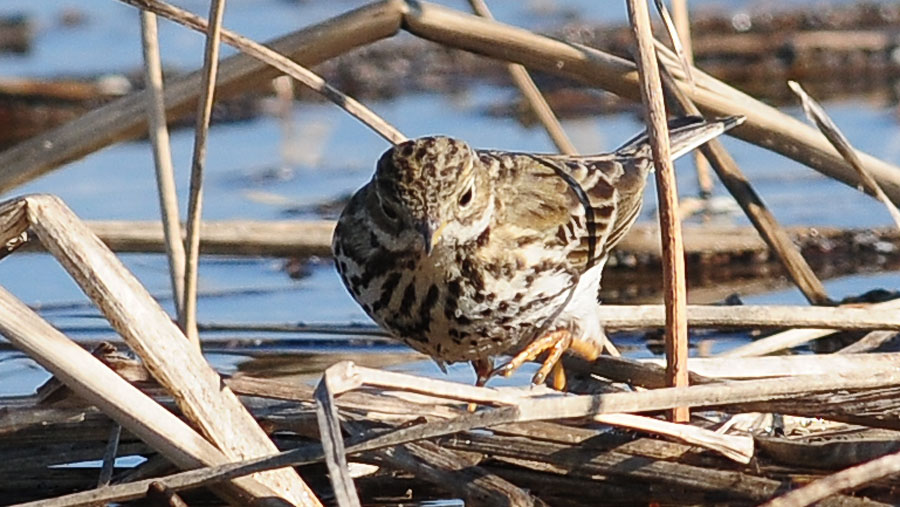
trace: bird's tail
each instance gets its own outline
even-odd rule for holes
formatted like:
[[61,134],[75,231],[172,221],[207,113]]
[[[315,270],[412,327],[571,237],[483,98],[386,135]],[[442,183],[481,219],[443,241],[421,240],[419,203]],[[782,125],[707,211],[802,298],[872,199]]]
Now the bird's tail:
[[[740,125],[746,119],[742,116],[733,116],[709,121],[697,116],[688,116],[669,121],[670,148],[672,160],[674,160],[734,127]],[[637,155],[646,150],[649,157],[649,137],[647,132],[643,132],[622,145],[615,153]]]

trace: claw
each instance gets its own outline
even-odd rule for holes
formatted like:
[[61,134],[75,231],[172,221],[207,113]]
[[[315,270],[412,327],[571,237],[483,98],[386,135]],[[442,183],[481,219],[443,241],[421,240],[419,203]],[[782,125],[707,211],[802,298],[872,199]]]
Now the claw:
[[[570,332],[565,331],[559,335],[557,339],[548,349],[548,354],[539,370],[534,376],[532,380],[533,384],[543,384],[547,376],[559,363],[559,361],[563,354],[573,344],[573,338]],[[558,368],[562,369],[561,364]]]
[[[478,388],[484,386],[489,379],[494,375],[493,359],[489,357],[483,358],[472,360],[471,364],[476,374],[476,380],[475,384]],[[469,403],[467,407],[468,412],[475,412],[477,405],[474,403]]]
[[564,369],[561,362],[557,362],[554,366],[552,372],[552,384],[553,388],[559,391],[565,390],[567,381]]
[[558,330],[546,334],[531,342],[520,352],[506,363],[495,370],[494,374],[499,374],[508,377],[525,363],[536,358],[538,355],[551,348],[559,341],[572,334],[567,330]]
[[471,364],[476,374],[476,386],[480,387],[484,386],[489,379],[495,374],[493,363],[493,359],[489,357],[483,358],[472,360]]
[[559,329],[546,334],[533,341],[509,361],[492,372],[490,376],[498,374],[509,376],[526,362],[532,360],[544,352],[549,352],[542,365],[531,381],[535,384],[541,384],[551,373],[553,387],[558,390],[564,390],[566,383],[566,379],[564,369],[559,361],[565,351],[570,350],[574,353],[590,361],[595,360],[602,352],[602,347],[594,341],[575,338],[568,329]]

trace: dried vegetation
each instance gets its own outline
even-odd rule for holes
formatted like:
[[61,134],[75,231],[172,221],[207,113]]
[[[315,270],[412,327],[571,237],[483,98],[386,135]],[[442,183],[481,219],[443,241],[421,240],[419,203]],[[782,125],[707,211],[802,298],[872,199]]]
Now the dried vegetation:
[[[176,506],[183,495],[211,494],[234,504],[398,503],[425,498],[461,498],[474,505],[708,504],[873,505],[896,503],[896,472],[900,471],[897,354],[873,352],[900,328],[895,301],[836,307],[790,236],[778,224],[721,144],[714,141],[703,153],[763,238],[747,240],[755,251],[770,250],[814,307],[686,306],[674,192],[668,196],[662,262],[666,275],[665,306],[607,307],[609,328],[666,328],[668,366],[604,356],[594,364],[569,363],[571,394],[542,388],[483,388],[365,368],[345,361],[329,367],[315,388],[249,376],[219,377],[185,335],[191,335],[198,223],[188,227],[188,258],[179,260],[180,229],[172,221],[149,236],[117,234],[120,244],[165,250],[171,258],[174,288],[183,280],[179,329],[94,232],[54,196],[23,196],[0,204],[0,239],[9,254],[33,240],[55,256],[140,360],[126,359],[104,345],[90,354],[10,294],[0,290],[0,333],[55,375],[35,396],[4,399],[0,417],[0,480],[6,501],[38,500],[41,505],[84,505],[152,497]],[[892,202],[900,201],[900,169],[842,145],[837,150],[816,130],[689,66],[690,53],[676,54],[651,40],[645,3],[630,0],[634,34],[643,49],[635,63],[583,45],[556,40],[493,21],[482,2],[472,2],[480,17],[421,2],[381,1],[261,45],[156,0],[124,0],[143,9],[148,82],[153,83],[152,14],[162,15],[209,34],[205,68],[168,81],[164,89],[132,93],[0,153],[0,189],[6,191],[104,146],[163,128],[166,120],[211,99],[237,94],[285,73],[323,94],[393,143],[404,135],[305,68],[404,31],[439,44],[514,63],[509,68],[538,111],[549,111],[524,69],[537,69],[646,103],[659,154],[666,151],[661,109],[664,88],[671,109],[691,114],[742,115],[748,119],[733,135],[799,161],[827,175]],[[293,243],[222,234],[208,248],[253,254],[326,254],[330,223],[309,223],[292,228]],[[686,327],[777,329],[782,331],[721,356],[685,361]],[[835,354],[763,357],[839,331],[854,330],[864,337]],[[193,202],[199,209],[207,108],[198,108]],[[573,151],[553,115],[539,114],[562,151]],[[218,37],[243,52],[213,65]],[[152,134],[158,165],[166,158],[165,135]],[[130,469],[115,461],[115,455],[144,456],[146,461]],[[158,173],[164,208],[168,177],[164,168]],[[213,2],[210,18],[219,20],[223,2]],[[103,469],[77,464],[102,459]],[[274,237],[287,235],[274,226],[264,231]],[[669,169],[657,170],[663,188]],[[677,425],[661,415],[689,421]]]

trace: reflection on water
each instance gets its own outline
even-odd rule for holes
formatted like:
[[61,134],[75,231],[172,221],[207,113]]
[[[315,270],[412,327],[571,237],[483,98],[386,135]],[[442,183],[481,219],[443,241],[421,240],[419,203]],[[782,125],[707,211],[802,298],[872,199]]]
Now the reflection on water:
[[[386,143],[338,109],[326,104],[295,104],[292,146],[303,155],[287,166],[281,160],[283,135],[278,119],[266,116],[251,121],[213,127],[209,139],[203,218],[272,220],[298,217],[292,210],[315,210],[315,205],[342,198],[367,181],[378,158]],[[200,300],[199,320],[212,323],[297,322],[338,323],[369,321],[343,290],[327,259],[310,265],[305,277],[295,281],[285,276],[281,259],[204,259],[200,271],[200,290],[221,295]],[[82,27],[61,29],[55,24],[61,8],[71,2],[8,0],[0,6],[0,12],[36,12],[39,30],[34,51],[26,56],[0,56],[4,76],[131,70],[141,65],[135,10],[108,0],[78,3],[89,19]],[[888,213],[875,201],[784,158],[730,138],[725,143],[778,219],[786,225],[883,226],[891,224]],[[146,141],[114,145],[14,191],[18,193],[49,192],[60,195],[81,217],[92,219],[156,219],[157,203],[151,155]],[[409,136],[439,133],[462,137],[481,147],[535,151],[554,151],[544,131],[483,113],[514,92],[481,84],[456,95],[414,95],[369,105]],[[54,324],[83,339],[116,339],[90,305],[75,285],[47,254],[17,254],[0,261],[0,284],[27,303],[45,308],[40,312]],[[441,376],[433,362],[418,359],[399,345],[383,353],[361,353],[360,349],[301,351],[256,354],[253,360],[218,351],[210,357],[227,372],[282,373],[304,379],[332,362],[345,358],[381,367]],[[251,1],[229,2],[225,25],[262,40],[292,30],[361,3],[352,1],[294,3],[273,0]],[[900,162],[900,136],[894,115],[881,106],[859,101],[826,104],[829,111],[855,145],[892,163]],[[534,2],[523,8],[514,2],[496,2],[497,17],[530,27],[581,12],[591,19],[619,19],[619,10],[605,11],[607,3],[582,1]],[[597,152],[610,149],[642,128],[631,114],[620,114],[563,122],[581,152]],[[47,376],[28,359],[5,352],[0,353],[0,395],[28,392]],[[202,38],[168,23],[162,23],[162,49],[166,61],[185,69],[198,65]],[[166,259],[157,255],[126,255],[121,258],[153,294],[167,293]],[[836,299],[877,287],[895,288],[900,282],[895,274],[851,276],[825,284]],[[181,200],[184,204],[193,134],[185,130],[172,133],[172,144]],[[743,297],[746,303],[803,303],[798,291],[788,290]],[[684,161],[677,166],[681,194],[694,195],[697,190],[693,169]],[[638,337],[622,337],[632,357],[650,354]],[[745,1],[692,1],[694,8],[747,6]],[[468,365],[452,365],[449,377],[470,383],[473,377]],[[647,189],[643,220],[653,220],[655,191]],[[512,379],[497,379],[497,384],[527,380],[534,371],[524,368]],[[206,2],[183,0],[181,6],[204,13]],[[713,348],[732,346],[734,338],[725,336]],[[728,222],[747,224],[741,216],[729,216]],[[299,218],[313,217],[314,211],[302,211]],[[446,1],[464,9],[466,2]],[[552,17],[537,8],[545,4]],[[714,194],[727,195],[719,185]],[[169,299],[161,302],[171,312]]]

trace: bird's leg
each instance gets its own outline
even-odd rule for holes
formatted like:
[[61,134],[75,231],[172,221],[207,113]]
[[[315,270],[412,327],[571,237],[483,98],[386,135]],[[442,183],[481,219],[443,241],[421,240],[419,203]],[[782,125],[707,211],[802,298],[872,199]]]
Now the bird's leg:
[[566,382],[564,369],[559,361],[565,350],[571,350],[576,354],[590,361],[594,360],[602,353],[602,347],[592,340],[582,339],[576,339],[568,329],[559,329],[544,335],[532,342],[508,362],[497,369],[496,372],[508,377],[523,364],[535,358],[543,352],[549,352],[541,367],[532,379],[534,384],[541,384],[552,371],[553,387],[558,390],[564,390]]
[[558,335],[558,339],[547,348],[548,352],[541,367],[532,379],[532,384],[543,384],[548,374],[553,370],[554,374],[554,389],[557,383],[561,377],[563,384],[559,390],[565,387],[565,375],[561,364],[559,361],[565,351],[571,347],[573,343],[573,336],[567,329]]
[[553,388],[559,391],[563,391],[566,387],[567,382],[565,372],[561,362],[557,362],[553,367],[551,372],[552,378],[552,384]]
[[472,360],[471,364],[476,374],[476,380],[475,385],[479,387],[484,386],[489,379],[494,375],[493,359],[490,357],[485,357]]
[[[581,339],[573,338],[568,346],[568,350],[581,357],[591,362],[595,361],[601,354],[605,346],[593,340]],[[557,362],[553,367],[553,375],[552,380],[553,388],[560,391],[564,390],[566,386],[566,376],[561,362]],[[618,352],[613,346],[612,350],[617,353],[613,355],[619,356]],[[607,338],[604,342],[612,346]]]
[[[495,372],[508,377],[525,363],[535,358],[542,353],[548,350],[555,349],[560,342],[571,342],[571,332],[566,329],[560,329],[545,334],[531,342],[520,352],[499,368]],[[561,354],[561,353],[550,363],[540,380],[542,380]],[[555,351],[551,351],[550,357],[545,362],[545,367],[549,361],[555,355]],[[540,370],[534,379],[535,383],[539,383],[538,377]],[[568,347],[568,343],[565,343],[561,350],[563,351]]]
[[593,340],[583,339],[574,339],[569,347],[572,352],[588,361],[594,362],[601,354],[604,348],[613,356],[620,356],[619,352],[605,336],[603,336],[604,339],[602,345]]

